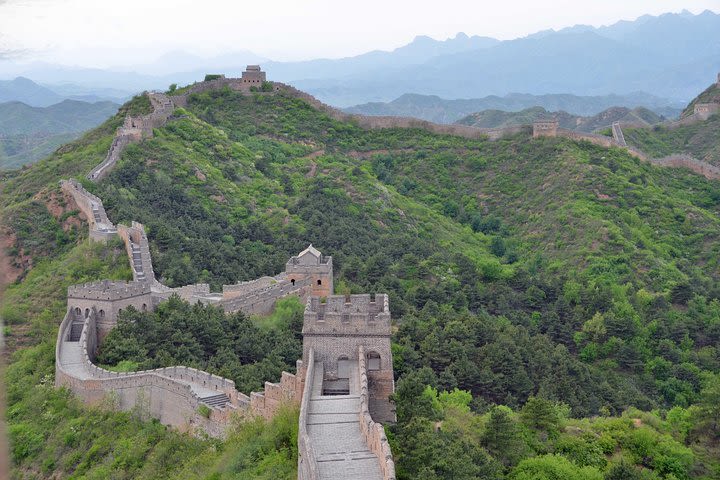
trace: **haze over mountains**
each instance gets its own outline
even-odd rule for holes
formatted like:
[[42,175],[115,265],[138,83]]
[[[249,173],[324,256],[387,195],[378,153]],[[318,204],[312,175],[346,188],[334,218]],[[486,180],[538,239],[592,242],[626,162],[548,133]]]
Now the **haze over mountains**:
[[0,61],[0,76],[7,78],[23,75],[52,88],[59,83],[70,83],[89,89],[117,89],[128,93],[154,88],[164,89],[171,83],[186,83],[201,79],[210,71],[236,75],[249,63],[261,63],[271,79],[290,83],[335,106],[344,107],[367,102],[387,102],[407,93],[434,95],[450,99],[504,95],[515,92],[533,94],[558,93],[580,95],[628,94],[642,92],[685,103],[716,74],[720,66],[720,15],[707,11],[697,15],[686,12],[642,17],[634,21],[621,21],[607,27],[576,26],[556,31],[543,31],[516,40],[502,41],[486,37],[461,34],[442,42],[421,36],[409,44],[389,52],[375,51],[354,57],[293,62],[272,62],[245,50],[210,58],[201,58],[182,52],[170,52],[153,65],[137,65],[104,70],[47,64],[20,64]]
[[529,108],[540,107],[549,111],[563,111],[574,115],[591,116],[613,107],[624,107],[633,108],[640,105],[667,118],[675,118],[680,112],[686,103],[671,101],[640,92],[623,95],[581,96],[566,94],[548,94],[542,95],[520,94],[509,94],[502,97],[494,95],[475,99],[445,99],[432,95],[405,94],[390,102],[371,102],[346,108],[346,112],[369,115],[414,117],[438,123],[453,123],[468,115],[487,110],[500,110],[506,112],[518,112]]

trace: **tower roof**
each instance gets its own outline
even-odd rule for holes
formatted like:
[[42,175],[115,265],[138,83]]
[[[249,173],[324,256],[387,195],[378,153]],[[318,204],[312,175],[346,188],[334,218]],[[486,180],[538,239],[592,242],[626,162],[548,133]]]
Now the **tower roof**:
[[314,248],[312,244],[310,244],[307,248],[298,254],[298,257],[301,257],[307,253],[309,253],[318,258],[322,257],[321,256],[321,252]]

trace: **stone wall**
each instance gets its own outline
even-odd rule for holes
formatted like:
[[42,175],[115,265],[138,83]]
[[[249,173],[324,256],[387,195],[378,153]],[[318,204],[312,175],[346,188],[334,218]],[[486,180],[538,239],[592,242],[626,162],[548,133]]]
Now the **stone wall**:
[[283,280],[263,288],[257,289],[244,296],[232,298],[220,302],[226,312],[229,313],[241,311],[247,314],[252,314],[265,315],[271,313],[277,300],[285,297],[289,295],[296,295],[303,299],[309,295],[312,286],[310,280],[306,279],[307,280],[297,281],[293,284],[288,280]]
[[86,190],[80,183],[73,179],[60,181],[61,190],[72,197],[79,210],[83,213],[87,220],[89,225],[89,235],[90,239],[95,241],[106,242],[117,235],[117,229],[108,218],[102,202],[99,198]]
[[314,352],[311,348],[307,353],[306,357],[304,376],[305,380],[301,400],[301,405],[299,418],[298,439],[298,480],[314,480],[319,478],[319,468],[315,452],[307,430],[307,425],[309,410],[309,401],[311,397],[312,381],[316,373],[315,369],[318,368],[322,369],[322,364],[315,365]]
[[360,346],[358,350],[358,360],[360,387],[360,405],[359,420],[362,434],[371,452],[378,457],[383,476],[383,480],[395,480],[395,468],[390,446],[383,427],[381,424],[375,422],[369,411],[369,404],[370,394],[368,386],[368,372],[366,366],[364,347]]
[[138,143],[144,138],[149,138],[153,136],[153,129],[163,126],[174,111],[174,104],[168,96],[161,93],[147,93],[154,111],[147,115],[135,117],[131,116],[126,116],[123,126],[119,127],[108,152],[104,160],[87,175],[88,180],[97,181],[106,176],[119,159],[124,148],[131,143]]
[[680,168],[687,168],[709,179],[720,179],[720,168],[706,162],[696,159],[690,155],[682,154],[676,154],[657,159],[651,159],[650,162],[658,166]]
[[293,403],[300,403],[303,395],[306,377],[303,373],[304,369],[302,360],[297,360],[296,367],[297,374],[293,374],[286,372],[282,372],[280,383],[265,382],[263,392],[252,392],[250,396],[250,407],[251,411],[254,415],[261,416],[270,420],[281,406]]
[[271,287],[283,279],[282,277],[271,277],[266,276],[253,280],[230,285],[223,285],[223,300],[228,300],[246,295],[253,292]]
[[155,277],[148,240],[143,225],[138,222],[132,221],[130,228],[122,224],[118,226],[118,234],[124,241],[132,269],[134,280],[141,282],[148,282],[152,285],[158,283]]
[[403,128],[415,128],[424,130],[432,133],[457,136],[472,139],[488,138],[494,140],[506,136],[529,131],[528,126],[516,126],[494,129],[489,129],[453,124],[436,124],[428,121],[407,117],[381,116],[370,116],[345,113],[321,102],[313,96],[288,85],[274,82],[276,90],[284,92],[293,97],[301,99],[309,103],[318,110],[322,111],[335,120],[353,123],[363,128],[372,129]]
[[[301,401],[304,384],[303,377],[284,372],[278,384],[267,382],[265,392],[253,393],[249,397],[236,390],[233,381],[193,368],[178,366],[135,372],[114,372],[102,369],[93,363],[97,346],[100,327],[96,322],[97,310],[92,308],[88,315],[76,314],[75,307],[69,306],[65,317],[60,325],[56,347],[56,386],[66,387],[88,404],[107,402],[110,406],[122,410],[138,409],[147,416],[159,419],[161,423],[185,430],[201,430],[213,436],[221,437],[235,414],[256,415],[271,419],[281,404]],[[200,389],[227,395],[228,403],[222,407],[209,406],[211,415],[206,417],[198,413],[198,408],[203,401],[193,390],[193,385]],[[79,342],[66,342],[72,322],[83,321],[83,328]],[[303,372],[302,362],[298,361],[298,371]]]

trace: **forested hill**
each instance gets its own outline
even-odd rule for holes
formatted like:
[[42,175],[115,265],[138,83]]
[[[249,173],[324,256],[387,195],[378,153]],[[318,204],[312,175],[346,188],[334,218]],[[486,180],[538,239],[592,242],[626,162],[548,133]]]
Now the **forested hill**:
[[[153,138],[128,147],[110,176],[86,187],[101,198],[113,222],[141,221],[147,226],[156,273],[170,287],[204,280],[213,286],[279,272],[288,257],[310,243],[334,258],[337,292],[388,292],[396,329],[393,340],[398,424],[388,427],[399,478],[516,479],[712,478],[718,473],[720,338],[719,265],[720,185],[684,170],[658,169],[619,150],[557,138],[532,139],[524,133],[497,141],[463,139],[408,129],[367,130],[332,120],[301,100],[283,95],[248,95],[220,90],[194,95]],[[15,448],[12,453],[19,471],[67,476],[77,467],[95,475],[122,470],[108,459],[118,457],[114,441],[130,447],[135,430],[128,428],[87,456],[88,444],[74,440],[59,448],[67,431],[35,412],[49,392],[34,389],[50,371],[55,328],[62,318],[62,286],[81,279],[128,274],[106,250],[87,252],[83,230],[72,225],[76,212],[56,208],[59,176],[80,178],[102,158],[121,116],[6,182],[1,194],[5,226],[15,234],[12,256],[37,266],[5,296],[18,302],[4,305],[19,350],[9,371],[10,422]],[[264,427],[267,442],[252,453],[230,449],[224,455],[194,440],[157,433],[158,442],[126,453],[133,477],[148,478],[161,469],[178,478],[195,478],[200,463],[224,479],[243,471],[244,478],[292,478],[293,470],[274,474],[267,466],[292,465],[292,443],[279,427]],[[157,450],[173,442],[189,453],[171,462],[159,461]],[[32,285],[48,285],[47,309],[27,304],[41,301]],[[230,354],[215,351],[208,364],[220,365]],[[146,109],[141,99],[134,99],[122,112]],[[257,471],[245,470],[252,455],[263,459]],[[74,431],[88,432],[94,427],[77,420]],[[92,267],[76,261],[82,253]]]

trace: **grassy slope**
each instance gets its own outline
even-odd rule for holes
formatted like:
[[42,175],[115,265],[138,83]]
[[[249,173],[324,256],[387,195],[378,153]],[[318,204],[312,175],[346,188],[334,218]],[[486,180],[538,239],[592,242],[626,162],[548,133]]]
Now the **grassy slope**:
[[720,166],[720,146],[718,142],[718,131],[720,131],[720,115],[715,115],[705,121],[672,129],[657,127],[650,129],[627,129],[623,130],[626,141],[630,144],[648,153],[653,157],[660,157],[677,153],[686,153],[717,166]]

